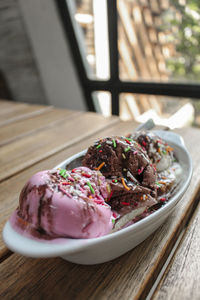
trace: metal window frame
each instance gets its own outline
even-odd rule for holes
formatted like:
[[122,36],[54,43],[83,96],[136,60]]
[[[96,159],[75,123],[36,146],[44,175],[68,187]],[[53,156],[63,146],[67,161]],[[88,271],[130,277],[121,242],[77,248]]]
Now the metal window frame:
[[171,83],[167,83],[140,81],[121,81],[119,77],[119,65],[118,42],[118,24],[117,1],[107,0],[108,20],[109,49],[110,69],[110,76],[109,80],[95,80],[88,78],[77,40],[74,28],[72,23],[71,16],[67,2],[67,0],[55,0],[58,11],[60,15],[65,34],[71,48],[71,51],[77,73],[83,92],[87,106],[89,111],[95,111],[95,108],[92,96],[92,92],[97,91],[108,91],[111,93],[112,113],[114,115],[119,115],[119,101],[120,93],[131,93],[157,95],[190,98],[196,100],[200,99],[200,84]]

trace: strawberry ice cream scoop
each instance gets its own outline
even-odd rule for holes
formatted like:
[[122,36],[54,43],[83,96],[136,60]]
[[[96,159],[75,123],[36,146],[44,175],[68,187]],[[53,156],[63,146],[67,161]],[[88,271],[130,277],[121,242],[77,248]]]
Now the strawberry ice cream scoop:
[[11,218],[11,222],[13,226],[20,226],[26,224],[25,229],[30,228],[52,237],[92,238],[101,236],[110,232],[112,228],[112,214],[110,206],[103,200],[109,197],[110,192],[109,187],[105,180],[105,177],[98,171],[93,171],[85,167],[79,167],[71,171],[67,171],[63,169],[59,170],[46,170],[33,175],[24,187],[20,194],[19,207],[15,213]]

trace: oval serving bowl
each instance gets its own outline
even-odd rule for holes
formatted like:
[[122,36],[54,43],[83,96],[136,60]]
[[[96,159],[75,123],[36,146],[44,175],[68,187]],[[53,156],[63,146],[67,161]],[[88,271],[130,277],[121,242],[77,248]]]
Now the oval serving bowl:
[[[149,216],[130,226],[102,237],[87,239],[82,239],[62,238],[50,240],[46,240],[32,239],[17,232],[12,228],[9,220],[6,224],[3,231],[3,239],[7,246],[13,251],[26,256],[42,258],[43,257],[55,257],[59,256],[69,261],[81,264],[93,264],[102,263],[118,257],[132,249],[147,238],[151,234],[162,224],[174,209],[176,205],[181,199],[183,195],[186,191],[190,183],[192,175],[192,162],[189,154],[184,144],[182,137],[172,132],[164,131],[153,131],[175,149],[174,150],[176,156],[183,169],[183,176],[175,192],[168,202],[162,207]],[[59,164],[54,168],[65,168],[66,166],[73,168],[81,165],[81,158],[87,151],[85,150],[76,154]]]

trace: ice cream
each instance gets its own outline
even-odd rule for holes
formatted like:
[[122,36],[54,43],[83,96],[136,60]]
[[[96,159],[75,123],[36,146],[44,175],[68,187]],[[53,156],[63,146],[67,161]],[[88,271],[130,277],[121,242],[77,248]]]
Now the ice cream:
[[157,179],[156,183],[157,187],[158,199],[166,200],[173,188],[175,188],[181,177],[182,169],[179,163],[178,163],[174,154],[173,148],[168,145],[164,140],[157,136],[152,132],[137,132],[131,137],[135,140],[140,144],[143,149],[147,151],[147,153],[152,163],[155,167],[157,171]]
[[79,157],[71,163],[77,167],[69,171],[65,169],[46,170],[33,175],[24,187],[20,195],[19,206],[11,218],[12,225],[16,228],[21,228],[25,233],[38,234],[43,237],[58,238],[56,237],[89,238],[102,236],[130,225],[147,216],[157,209],[170,198],[170,194],[180,178],[182,172],[181,165],[177,162],[172,148],[160,138],[149,132],[140,132],[128,138],[115,136],[101,139],[89,147],[82,161]]
[[109,137],[98,141],[92,146],[88,150],[82,162],[83,166],[86,166],[92,169],[100,169],[103,175],[105,176],[111,187],[111,195],[108,203],[109,203],[116,216],[116,222],[118,222],[123,216],[124,222],[120,221],[121,223],[128,222],[133,216],[132,211],[137,210],[140,214],[147,209],[157,203],[157,187],[156,183],[157,177],[157,173],[145,151],[136,141],[131,138],[121,137],[115,137],[109,138]]
[[170,167],[174,159],[173,149],[164,141],[159,137],[157,136],[152,132],[137,132],[131,137],[135,140],[141,145],[141,147],[147,151],[148,156],[153,164],[155,164],[156,168],[158,172],[165,170]]
[[52,237],[92,238],[107,234],[112,230],[112,214],[110,206],[103,200],[109,197],[110,193],[109,186],[106,182],[104,176],[98,171],[93,171],[85,167],[80,167],[70,171],[62,170],[48,170],[40,172],[32,176],[21,192],[19,202],[19,206],[12,219],[13,226],[23,226],[26,231],[34,230],[44,235],[48,235]]
[[102,174],[107,178],[123,178],[128,181],[128,185],[134,185],[134,190],[136,185],[138,184],[142,187],[149,188],[154,196],[156,192],[156,187],[155,183],[156,177],[156,173],[145,150],[143,150],[139,144],[133,140],[123,137],[117,137],[109,138],[110,137],[97,141],[93,146],[90,146],[82,162],[83,166],[86,166],[93,169],[101,170]]

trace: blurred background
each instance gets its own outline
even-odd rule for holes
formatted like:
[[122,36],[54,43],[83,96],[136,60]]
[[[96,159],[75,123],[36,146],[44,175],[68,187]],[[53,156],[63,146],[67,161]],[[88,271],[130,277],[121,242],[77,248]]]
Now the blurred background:
[[[30,103],[50,104],[59,107],[82,110],[94,110],[108,117],[111,113],[119,114],[122,119],[127,120],[134,119],[141,123],[151,117],[158,124],[166,125],[171,128],[187,126],[200,126],[200,11],[199,0],[120,0],[116,1],[106,0],[71,0],[67,1],[57,0],[0,0],[0,98]],[[115,110],[111,107],[117,103]]]

